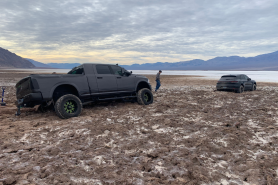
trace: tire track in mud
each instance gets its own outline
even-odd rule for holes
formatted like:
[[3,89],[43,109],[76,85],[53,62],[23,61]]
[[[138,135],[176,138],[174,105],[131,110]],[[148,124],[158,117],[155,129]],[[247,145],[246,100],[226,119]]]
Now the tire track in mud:
[[0,183],[7,184],[113,184],[223,184],[278,184],[278,154],[278,131],[278,87],[260,87],[258,91],[239,94],[228,92],[214,92],[212,86],[186,86],[178,87],[170,86],[162,89],[154,95],[154,104],[147,106],[141,106],[135,103],[124,103],[116,102],[92,105],[84,108],[80,117],[66,120],[61,120],[51,111],[44,113],[35,112],[31,109],[27,111],[20,117],[14,117],[14,110],[8,111],[0,115],[1,122],[0,127]]

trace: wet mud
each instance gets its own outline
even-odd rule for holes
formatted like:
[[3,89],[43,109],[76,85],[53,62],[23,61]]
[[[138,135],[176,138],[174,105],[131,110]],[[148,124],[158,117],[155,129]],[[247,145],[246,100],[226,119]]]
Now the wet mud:
[[[85,106],[80,117],[63,120],[58,118],[53,111],[49,110],[43,113],[32,109],[25,109],[19,118],[14,115],[16,109],[12,104],[15,100],[13,87],[8,87],[8,106],[0,109],[0,184],[95,184],[103,185],[122,184],[146,185],[161,184],[199,184],[234,185],[238,184],[249,185],[274,185],[278,184],[278,105],[278,85],[258,85],[258,90],[253,92],[248,91],[241,94],[215,91],[214,81],[208,81],[181,77],[178,81],[173,77],[162,77],[162,86],[158,93],[154,93],[154,104],[143,106],[133,103],[120,101],[95,104]],[[154,77],[150,77],[152,82]]]

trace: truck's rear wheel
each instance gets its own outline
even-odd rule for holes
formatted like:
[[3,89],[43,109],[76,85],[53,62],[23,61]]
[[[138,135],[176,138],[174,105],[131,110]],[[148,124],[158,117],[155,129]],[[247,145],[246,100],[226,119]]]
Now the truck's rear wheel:
[[63,119],[67,119],[73,117],[78,117],[80,114],[82,110],[82,103],[78,97],[74,95],[70,94],[68,94],[61,97],[56,101],[55,106],[55,111],[58,116]]
[[256,89],[256,84],[253,84],[251,91],[255,91]]
[[238,88],[237,93],[243,93],[244,91],[244,86],[242,85]]
[[153,103],[153,96],[152,92],[148,89],[146,88],[142,88],[144,89],[139,90],[137,94],[137,100],[138,104],[143,105],[148,105]]

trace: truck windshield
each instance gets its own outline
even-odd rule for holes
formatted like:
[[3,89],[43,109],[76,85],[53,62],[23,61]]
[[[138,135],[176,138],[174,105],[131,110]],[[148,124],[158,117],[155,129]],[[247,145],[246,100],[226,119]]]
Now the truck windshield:
[[80,67],[76,67],[72,69],[72,70],[67,73],[69,74],[84,74],[84,71],[83,66],[78,66]]

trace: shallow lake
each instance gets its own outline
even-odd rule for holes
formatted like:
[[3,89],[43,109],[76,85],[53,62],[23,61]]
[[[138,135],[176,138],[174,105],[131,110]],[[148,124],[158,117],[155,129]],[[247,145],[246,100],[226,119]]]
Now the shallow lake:
[[[222,75],[231,74],[245,74],[250,77],[250,78],[260,82],[278,82],[278,71],[179,71],[163,70],[162,75],[191,75],[204,76],[200,78],[211,79],[219,79]],[[20,71],[24,71],[27,73],[31,73],[35,71],[37,73],[50,73],[54,72],[59,73],[66,73],[71,70],[69,69],[20,69],[15,69]],[[132,70],[134,75],[135,74],[151,74],[155,75],[159,71],[155,70]],[[7,71],[10,70],[16,70],[14,69],[6,69]]]

